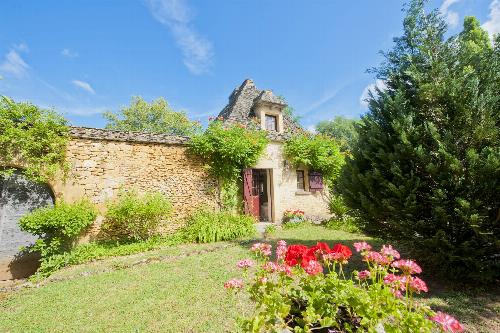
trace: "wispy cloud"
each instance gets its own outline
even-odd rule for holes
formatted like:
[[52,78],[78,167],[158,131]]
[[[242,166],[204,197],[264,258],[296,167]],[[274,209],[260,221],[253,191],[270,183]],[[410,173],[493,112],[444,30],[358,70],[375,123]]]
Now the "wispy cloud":
[[375,95],[377,94],[377,88],[380,90],[385,90],[387,87],[384,81],[377,79],[375,82],[365,87],[360,97],[360,103],[362,107],[367,108],[368,106],[368,101],[370,92]]
[[190,72],[197,75],[208,72],[213,63],[214,53],[213,46],[211,42],[198,34],[192,26],[193,15],[189,7],[184,0],[145,0],[151,13],[156,20],[169,29],[182,53],[183,53],[183,62]]
[[457,26],[459,23],[459,14],[455,11],[450,10],[450,7],[454,4],[460,1],[461,0],[445,0],[442,4],[440,8],[440,11],[448,25],[453,28]]
[[95,94],[95,92],[92,86],[87,82],[79,80],[74,80],[72,81],[71,81],[76,87],[80,88],[85,91],[92,94]]
[[3,61],[0,65],[0,71],[5,75],[12,75],[17,78],[21,78],[27,76],[27,70],[29,69],[29,65],[24,61],[20,55],[15,49],[11,49],[5,56]]
[[307,107],[304,110],[304,115],[305,115],[317,109],[334,98],[338,94],[339,90],[339,89],[334,89],[324,93],[320,98],[312,103]]
[[67,48],[65,48],[61,51],[61,55],[68,58],[75,58],[79,56],[79,54],[78,53]]
[[489,32],[491,36],[495,35],[500,33],[500,0],[493,0],[490,5],[489,8],[490,10],[489,17],[488,21],[485,22],[482,27]]

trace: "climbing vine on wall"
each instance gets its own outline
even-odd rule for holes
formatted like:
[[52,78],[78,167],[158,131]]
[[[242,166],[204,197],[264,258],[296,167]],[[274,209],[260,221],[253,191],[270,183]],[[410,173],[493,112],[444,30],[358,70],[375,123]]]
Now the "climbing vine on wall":
[[238,181],[241,176],[241,171],[256,164],[259,158],[262,154],[268,142],[264,131],[255,129],[250,129],[240,124],[223,124],[220,118],[210,122],[206,131],[202,134],[193,137],[190,144],[190,151],[195,154],[203,158],[211,174],[218,180],[219,186],[219,203],[221,208],[230,209],[236,208],[238,204]]
[[12,173],[14,167],[21,167],[25,176],[36,181],[46,181],[54,177],[58,170],[66,170],[65,160],[66,146],[69,139],[67,122],[64,118],[53,111],[40,108],[32,104],[23,102],[18,103],[5,96],[0,96],[0,166],[4,167],[0,171],[0,175]]
[[293,136],[285,142],[284,147],[285,154],[295,166],[305,166],[312,170],[318,171],[322,173],[324,178],[327,182],[330,185],[339,174],[344,162],[344,155],[340,150],[340,145],[336,140],[321,134],[315,135],[308,133],[302,133]]

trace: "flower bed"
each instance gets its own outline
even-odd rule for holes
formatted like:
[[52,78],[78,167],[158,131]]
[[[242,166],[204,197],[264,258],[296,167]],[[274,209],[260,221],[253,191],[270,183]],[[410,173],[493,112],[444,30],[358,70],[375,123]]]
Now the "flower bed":
[[305,221],[304,211],[300,210],[293,210],[289,209],[284,212],[283,217],[283,223],[285,227],[293,227],[297,226],[302,225]]
[[440,312],[436,312],[414,299],[414,295],[429,291],[425,282],[416,276],[422,271],[419,265],[413,261],[401,259],[398,251],[386,244],[378,251],[373,251],[370,245],[365,242],[354,243],[354,247],[361,256],[366,265],[366,270],[352,272],[351,278],[346,278],[344,269],[352,255],[351,249],[343,244],[335,244],[331,249],[328,244],[319,242],[311,248],[301,244],[288,245],[281,239],[276,249],[273,261],[271,244],[261,243],[254,244],[251,249],[255,259],[244,259],[237,263],[237,267],[243,270],[245,279],[232,279],[223,286],[231,291],[247,290],[256,304],[255,316],[240,321],[244,332],[322,332],[329,333],[352,332],[437,332],[441,331],[458,332],[464,331],[461,325],[455,318]]

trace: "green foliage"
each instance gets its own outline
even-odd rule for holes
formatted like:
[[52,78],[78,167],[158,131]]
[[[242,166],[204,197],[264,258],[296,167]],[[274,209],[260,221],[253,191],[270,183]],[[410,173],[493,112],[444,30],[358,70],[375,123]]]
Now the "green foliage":
[[359,122],[359,120],[346,118],[342,116],[335,116],[334,120],[325,120],[320,122],[316,125],[316,129],[318,133],[331,137],[335,139],[340,143],[343,150],[352,150],[357,141],[357,135],[356,126]]
[[41,265],[32,279],[37,280],[48,277],[53,273],[65,267],[84,263],[110,257],[124,256],[154,250],[164,246],[170,246],[183,243],[184,239],[181,233],[175,233],[171,235],[163,237],[152,237],[146,240],[134,241],[133,242],[120,240],[116,241],[109,241],[92,242],[78,245],[69,251],[43,258]]
[[241,171],[256,164],[262,154],[268,142],[264,131],[254,129],[246,128],[242,125],[235,124],[229,125],[224,124],[219,120],[210,122],[206,131],[202,134],[194,136],[190,142],[190,151],[204,159],[210,172],[219,182],[219,203],[221,208],[230,209],[234,209],[237,204],[238,182],[241,176]]
[[312,170],[318,171],[322,173],[324,177],[328,182],[332,182],[339,174],[344,162],[344,155],[341,151],[337,141],[324,135],[312,135],[304,133],[295,135],[285,142],[284,147],[284,151],[286,155],[292,162],[296,166],[305,166]]
[[[61,169],[66,171],[65,159],[66,147],[68,140],[68,128],[66,120],[53,111],[39,108],[29,103],[17,103],[4,96],[0,96],[0,165],[10,167],[21,166],[25,175],[29,178],[36,181],[45,181],[55,176],[56,172]],[[2,171],[9,173],[13,169],[7,169]]]
[[500,268],[498,257],[500,250],[500,205],[498,200],[500,191],[500,55],[500,37],[491,45],[487,35],[474,18],[466,18],[463,33],[444,41],[445,25],[437,12],[425,13],[422,1],[411,1],[404,23],[404,35],[395,39],[395,47],[385,54],[385,61],[375,72],[388,88],[373,95],[369,101],[370,110],[358,128],[359,141],[346,165],[344,176],[340,178],[340,189],[348,205],[357,210],[367,222],[367,232],[411,243],[415,253],[428,265],[452,278],[491,281],[499,278]]
[[358,225],[357,220],[355,217],[351,217],[351,216],[346,215],[341,218],[339,218],[335,217],[329,220],[324,224],[326,228],[334,230],[339,230],[351,233],[358,233],[361,231]]
[[165,99],[159,98],[149,103],[141,97],[137,96],[132,99],[130,106],[122,108],[118,114],[106,111],[103,115],[108,122],[105,128],[115,130],[149,132],[183,136],[191,136],[197,133],[201,130],[201,126],[198,122],[190,121],[184,112],[176,112],[171,108]]
[[184,230],[184,233],[186,240],[191,242],[206,243],[231,240],[243,237],[254,236],[256,232],[255,225],[256,220],[252,217],[247,215],[237,215],[226,212],[215,212],[204,210],[191,215]]
[[57,203],[54,207],[38,209],[20,219],[19,224],[21,229],[34,235],[40,237],[29,250],[31,252],[40,252],[43,260],[53,255],[70,249],[74,241],[81,233],[85,228],[92,224],[97,216],[96,209],[87,200],[72,204],[63,203]]
[[109,203],[107,209],[103,226],[104,231],[116,236],[137,240],[143,240],[151,237],[157,233],[160,223],[170,216],[172,212],[172,206],[169,200],[162,194],[158,192],[147,193],[141,196],[134,190],[130,191],[122,191],[119,195],[117,200]]

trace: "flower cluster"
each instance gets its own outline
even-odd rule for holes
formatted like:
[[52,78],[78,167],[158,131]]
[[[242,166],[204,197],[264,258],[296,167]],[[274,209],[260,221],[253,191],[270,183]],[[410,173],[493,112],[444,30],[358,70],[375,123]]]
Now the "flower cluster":
[[[272,245],[265,243],[255,243],[250,247],[257,260],[245,259],[238,262],[237,267],[243,269],[246,278],[248,272],[253,282],[247,289],[258,306],[257,318],[247,320],[243,331],[256,331],[254,326],[257,322],[261,331],[276,331],[285,329],[295,332],[297,327],[306,331],[323,324],[321,316],[327,313],[336,313],[335,326],[324,328],[336,330],[346,328],[362,331],[378,331],[382,321],[384,331],[396,331],[405,327],[404,331],[433,332],[437,329],[449,332],[463,332],[463,327],[454,317],[441,312],[434,312],[427,306],[421,304],[413,299],[414,293],[429,292],[425,282],[414,274],[422,273],[422,269],[415,261],[401,258],[400,253],[390,245],[383,245],[379,251],[373,250],[371,245],[365,242],[357,242],[352,245],[367,265],[367,269],[353,272],[353,282],[344,276],[342,266],[348,263],[353,253],[349,247],[339,243],[331,246],[324,242],[318,242],[312,246],[301,244],[288,245],[285,241],[281,240],[277,243],[274,260],[272,254]],[[241,279],[231,279],[224,284],[225,289],[238,290],[245,288]],[[395,315],[389,311],[395,311],[402,318],[395,321]],[[323,322],[332,322],[330,317]]]
[[285,218],[304,217],[305,212],[301,210],[295,210],[287,209],[289,210],[285,210],[284,215]]

